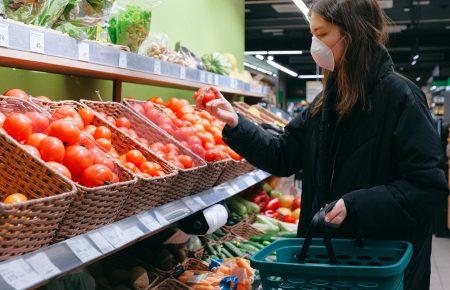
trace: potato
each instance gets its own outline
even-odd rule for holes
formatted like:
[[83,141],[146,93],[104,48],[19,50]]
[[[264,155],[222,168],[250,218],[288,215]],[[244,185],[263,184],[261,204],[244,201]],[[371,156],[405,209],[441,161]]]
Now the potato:
[[142,267],[135,267],[131,269],[130,274],[130,282],[135,290],[146,290],[149,286],[149,280],[147,271]]

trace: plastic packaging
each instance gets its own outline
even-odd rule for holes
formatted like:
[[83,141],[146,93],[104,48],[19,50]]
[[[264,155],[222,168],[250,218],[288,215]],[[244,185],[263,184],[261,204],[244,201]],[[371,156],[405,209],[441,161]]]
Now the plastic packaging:
[[67,6],[72,0],[46,0],[43,5],[36,17],[31,23],[35,25],[44,26],[42,27],[51,28],[63,13]]
[[233,290],[237,289],[237,278],[229,275],[225,275],[220,273],[216,273],[207,271],[196,271],[188,270],[178,277],[178,280],[188,285],[194,289],[222,290]]
[[254,280],[254,270],[250,266],[249,260],[237,257],[239,258],[229,258],[222,261],[218,260],[213,260],[210,265],[210,269],[216,273],[221,275],[228,276],[236,277],[238,282],[236,290],[245,290],[250,289],[252,284]]
[[18,0],[2,0],[2,5],[4,5],[4,13],[7,18],[22,22],[27,24],[33,22],[39,13],[45,1],[43,0],[32,0],[28,1]]

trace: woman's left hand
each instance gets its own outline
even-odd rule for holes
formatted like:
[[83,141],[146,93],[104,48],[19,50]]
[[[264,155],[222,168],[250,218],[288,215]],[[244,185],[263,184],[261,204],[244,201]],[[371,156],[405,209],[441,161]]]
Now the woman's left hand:
[[339,227],[345,219],[347,215],[347,211],[344,200],[343,199],[339,199],[331,211],[326,214],[325,219],[326,223],[333,227]]

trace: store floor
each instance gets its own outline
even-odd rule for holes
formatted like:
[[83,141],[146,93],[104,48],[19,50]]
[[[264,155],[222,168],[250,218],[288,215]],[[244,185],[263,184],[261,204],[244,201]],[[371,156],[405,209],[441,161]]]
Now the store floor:
[[450,238],[437,238],[433,237],[433,244],[431,262],[431,290],[450,290]]

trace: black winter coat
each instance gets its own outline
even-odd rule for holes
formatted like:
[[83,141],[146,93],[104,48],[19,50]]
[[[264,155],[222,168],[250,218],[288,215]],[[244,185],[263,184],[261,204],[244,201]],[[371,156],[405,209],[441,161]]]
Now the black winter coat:
[[235,128],[225,127],[223,133],[225,142],[255,166],[277,176],[289,176],[303,168],[302,208],[298,235],[304,235],[313,216],[322,206],[340,198],[344,200],[347,210],[347,218],[334,235],[345,237],[354,237],[358,235],[364,238],[406,240],[413,243],[414,254],[405,274],[404,285],[405,289],[429,290],[431,242],[431,223],[434,211],[443,203],[448,191],[446,179],[442,166],[444,158],[443,150],[423,93],[416,85],[393,71],[393,63],[388,53],[383,47],[374,52],[372,60],[372,70],[367,77],[366,90],[371,97],[370,110],[355,110],[348,117],[338,118],[335,109],[333,82],[324,90],[324,103],[322,111],[313,117],[308,109],[288,124],[283,134],[274,136],[241,116]]

